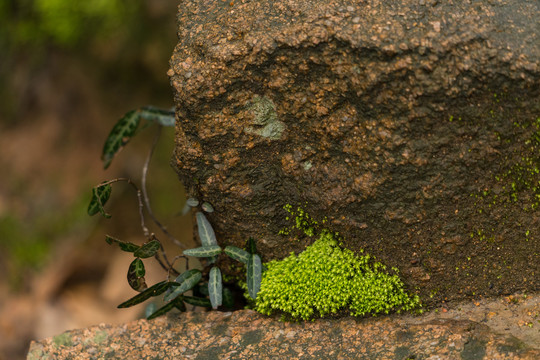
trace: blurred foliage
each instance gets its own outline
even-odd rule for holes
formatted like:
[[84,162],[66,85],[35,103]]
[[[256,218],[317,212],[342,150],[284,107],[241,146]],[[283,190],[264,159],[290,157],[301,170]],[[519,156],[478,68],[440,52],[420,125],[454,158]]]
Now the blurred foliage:
[[171,99],[166,73],[168,66],[168,59],[176,42],[175,17],[177,3],[173,0],[87,0],[83,1],[59,0],[0,0],[0,53],[4,54],[0,59],[0,122],[9,125],[16,124],[19,113],[27,108],[27,84],[33,82],[40,72],[47,71],[67,58],[73,63],[77,62],[94,76],[103,88],[122,95],[141,87],[142,82],[149,93],[155,95],[151,101],[157,105],[169,105],[155,100],[165,97]]
[[[1,269],[7,272],[11,278],[7,280],[13,285],[20,282],[23,276],[22,272],[29,269],[34,269],[41,265],[49,251],[50,243],[47,239],[45,234],[41,234],[39,230],[34,231],[25,226],[21,220],[11,215],[0,218],[0,232],[3,238],[2,243],[2,251],[12,254],[6,261],[7,269]],[[10,270],[18,270],[16,271],[8,271]]]
[[3,255],[10,255],[2,258],[5,268],[0,267],[3,272],[8,275],[7,281],[12,289],[20,289],[24,284],[29,285],[24,280],[36,270],[49,260],[50,253],[59,235],[66,236],[72,233],[78,233],[80,229],[88,227],[86,219],[86,207],[89,197],[85,194],[75,201],[67,211],[52,211],[44,213],[30,220],[18,217],[12,214],[8,214],[0,217],[0,248]]
[[[60,153],[78,151],[92,142],[81,145],[81,137],[93,132],[79,129],[109,128],[109,123],[115,120],[116,114],[132,107],[153,104],[169,108],[172,104],[171,91],[167,77],[168,60],[176,41],[175,16],[177,1],[169,0],[0,0],[0,101],[0,133],[51,118],[60,119],[62,130],[71,139],[54,149]],[[12,170],[9,158],[7,164],[7,175],[0,184],[0,202],[4,202],[6,210],[0,213],[0,271],[6,272],[11,284],[19,284],[25,276],[45,263],[59,239],[69,237],[73,230],[85,235],[91,231],[80,229],[89,225],[86,212],[89,195],[86,191],[96,174],[83,174],[91,179],[81,179],[82,174],[69,173],[70,181],[79,183],[83,198],[59,201],[54,190],[57,185],[58,169],[38,172],[42,175],[39,180]],[[169,177],[148,180],[158,185],[167,182],[178,187],[178,181],[168,166],[174,134],[167,134],[170,144],[158,151],[155,166]],[[157,197],[170,203],[171,198],[156,191]],[[42,204],[59,203],[44,210]],[[156,208],[171,207],[156,202]],[[42,161],[38,168],[51,167]],[[43,151],[41,158],[54,155]],[[146,154],[146,142],[140,150]],[[129,165],[119,170],[129,172]],[[12,206],[21,201],[25,206]],[[67,163],[64,170],[72,171]],[[111,116],[95,117],[105,113]],[[35,185],[36,180],[40,182],[39,189]],[[84,162],[84,153],[79,160]]]
[[0,21],[8,36],[3,37],[5,45],[12,46],[32,45],[48,43],[52,43],[66,47],[72,47],[78,45],[82,41],[98,36],[106,36],[118,30],[133,18],[141,8],[141,1],[133,0],[129,1],[119,0],[90,0],[82,1],[60,0],[3,0],[0,4]]

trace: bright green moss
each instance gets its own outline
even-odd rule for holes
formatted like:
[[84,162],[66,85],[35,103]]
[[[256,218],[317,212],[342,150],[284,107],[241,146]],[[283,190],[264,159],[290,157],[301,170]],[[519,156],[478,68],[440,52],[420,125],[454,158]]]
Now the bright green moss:
[[303,252],[297,256],[293,253],[288,257],[279,261],[272,261],[266,264],[267,268],[263,275],[261,289],[256,299],[255,310],[268,315],[279,310],[293,317],[305,320],[318,316],[323,316],[337,312],[343,309],[348,309],[352,315],[357,316],[368,314],[387,313],[393,310],[399,311],[412,309],[421,305],[418,296],[413,297],[404,292],[403,284],[397,275],[388,274],[384,265],[371,261],[369,255],[356,256],[351,250],[339,248],[338,236],[324,229],[319,238]]
[[[319,228],[319,223],[313,219],[312,219],[310,215],[300,207],[295,210],[294,211],[292,205],[288,204],[283,207],[290,215],[285,219],[290,220],[294,220],[294,226],[280,230],[279,235],[289,235],[291,230],[295,229],[299,230],[303,232],[308,236],[313,236]],[[323,220],[322,222],[323,224],[327,221]]]

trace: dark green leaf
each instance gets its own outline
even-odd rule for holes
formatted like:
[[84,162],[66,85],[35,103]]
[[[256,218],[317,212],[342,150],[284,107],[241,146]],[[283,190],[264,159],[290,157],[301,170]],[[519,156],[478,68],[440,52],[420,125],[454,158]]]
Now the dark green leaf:
[[145,268],[143,263],[140,258],[136,258],[130,265],[128,270],[127,277],[128,282],[131,287],[135,290],[140,292],[147,288],[145,281]]
[[170,301],[176,298],[181,294],[187,291],[192,289],[202,278],[202,273],[198,269],[192,269],[185,272],[176,278],[175,282],[180,285],[174,289],[173,289],[164,296],[164,301]]
[[209,295],[208,290],[208,283],[206,282],[201,282],[193,289],[194,291],[194,295],[208,296]]
[[210,271],[208,287],[210,300],[212,305],[212,308],[215,309],[222,305],[222,278],[220,268],[213,266]]
[[147,320],[150,320],[158,317],[165,314],[174,308],[176,304],[175,305],[174,301],[163,306],[154,312],[149,316],[148,315]]
[[211,225],[205,216],[202,212],[197,212],[196,215],[199,236],[203,246],[210,246],[217,245],[216,237],[213,229]]
[[172,282],[163,281],[154,285],[137,295],[124,302],[117,307],[120,308],[127,308],[138,304],[143,302],[151,297],[159,296],[169,288],[178,286],[178,283]]
[[219,245],[216,245],[212,246],[206,246],[190,249],[184,250],[183,253],[184,255],[196,257],[212,257],[218,255],[222,250],[220,246]]
[[157,240],[151,240],[151,241],[147,243],[142,245],[139,249],[134,252],[134,256],[137,257],[144,258],[148,258],[154,256],[161,246],[159,241]]
[[246,251],[235,246],[227,246],[224,250],[225,253],[230,257],[245,264],[247,264],[249,259],[250,254]]
[[140,120],[139,112],[134,110],[127,113],[117,122],[111,131],[105,142],[102,153],[102,159],[104,163],[104,168],[107,169],[115,156],[130,140],[134,135],[138,127]]
[[208,308],[212,306],[210,301],[209,299],[196,297],[185,296],[183,297],[185,302],[191,305],[202,307],[208,307]]
[[262,277],[262,265],[261,258],[256,254],[252,254],[248,262],[247,267],[247,281],[248,291],[251,298],[255,299],[260,289]]
[[250,237],[247,242],[247,251],[251,254],[255,254],[257,253],[255,241],[254,239]]
[[124,251],[129,252],[135,252],[138,248],[139,250],[140,246],[129,242],[125,242],[107,235],[106,236],[105,240],[108,244],[112,245],[114,243],[118,244],[119,248]]
[[181,284],[185,281],[193,277],[194,276],[196,277],[200,275],[201,278],[202,276],[202,274],[200,270],[196,269],[192,269],[188,270],[179,275],[174,281],[180,284]]
[[223,287],[223,306],[230,309],[233,308],[235,304],[233,292],[228,288],[227,287]]
[[171,110],[160,109],[152,106],[143,107],[140,111],[140,116],[146,120],[150,121],[154,121],[158,122],[161,126],[171,127],[175,125],[175,112]]
[[111,194],[112,188],[110,184],[106,184],[108,185],[103,185],[92,188],[92,197],[87,210],[88,214],[92,216],[99,212],[106,218],[110,218],[111,216],[105,212],[103,207],[108,200]]
[[179,296],[172,302],[177,309],[182,312],[184,312],[187,310],[185,305],[184,302],[184,298],[183,296]]

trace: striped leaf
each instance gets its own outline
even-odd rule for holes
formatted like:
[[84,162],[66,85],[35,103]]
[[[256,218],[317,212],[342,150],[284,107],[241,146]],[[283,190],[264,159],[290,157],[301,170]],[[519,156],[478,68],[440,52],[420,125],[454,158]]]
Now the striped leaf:
[[212,307],[210,300],[205,298],[196,297],[184,296],[184,301],[189,304],[192,305],[202,307]]
[[151,240],[151,241],[143,245],[133,253],[135,257],[144,258],[148,258],[154,256],[161,246],[160,242],[157,240]]
[[184,298],[183,296],[179,296],[173,301],[172,302],[176,308],[177,309],[182,312],[184,312],[187,310],[185,305],[184,302]]
[[257,253],[255,241],[254,239],[250,237],[247,242],[247,251],[251,254],[255,254]]
[[203,246],[210,246],[217,245],[216,237],[213,229],[211,225],[205,215],[201,212],[197,212],[196,215],[199,236]]
[[208,283],[206,282],[200,282],[194,289],[194,295],[200,296],[198,295],[207,296],[209,295],[208,290]]
[[102,153],[102,159],[104,163],[104,168],[107,169],[115,156],[131,139],[135,134],[139,124],[140,120],[139,112],[134,110],[124,115],[115,125],[112,129],[105,142]]
[[188,270],[179,275],[174,281],[178,283],[178,284],[182,284],[185,281],[195,276],[195,277],[199,276],[199,279],[202,278],[202,274],[200,270],[196,269],[192,269]]
[[212,246],[206,246],[190,249],[184,250],[183,253],[184,255],[196,257],[212,257],[218,255],[222,250],[220,246],[219,245],[216,245]]
[[256,254],[252,254],[249,259],[247,266],[247,281],[248,291],[251,298],[255,299],[260,289],[262,277],[262,265],[261,258]]
[[162,281],[152,286],[139,294],[120,304],[117,308],[127,308],[139,304],[152,297],[158,296],[165,292],[168,288],[180,286],[175,282]]
[[163,306],[154,312],[149,316],[148,315],[147,320],[150,320],[158,317],[165,314],[174,308],[176,304],[175,305],[174,301]]
[[148,121],[154,121],[158,123],[162,126],[171,127],[175,125],[175,112],[172,110],[167,110],[154,107],[150,106],[146,106],[139,110],[139,116]]
[[145,268],[143,263],[140,258],[136,258],[130,265],[128,269],[127,278],[129,285],[135,290],[140,292],[147,288],[145,281]]
[[192,269],[183,273],[174,280],[179,286],[173,289],[164,296],[164,301],[170,301],[176,298],[181,294],[187,291],[192,289],[202,278],[202,274],[200,270],[196,269]]
[[208,287],[210,300],[213,309],[217,309],[218,307],[222,305],[222,277],[221,272],[219,268],[214,266],[210,270]]
[[140,246],[132,243],[130,242],[125,242],[107,235],[106,236],[105,241],[110,245],[116,243],[122,251],[129,252],[133,253],[134,252],[140,248]]
[[230,257],[245,264],[247,264],[249,260],[250,254],[246,251],[240,248],[233,246],[227,246],[224,250],[225,253]]
[[105,212],[104,207],[109,198],[111,194],[112,188],[110,184],[106,184],[108,185],[103,185],[92,188],[92,197],[88,207],[87,212],[90,216],[92,216],[99,212],[106,218],[110,218],[111,216]]
[[228,288],[227,287],[223,287],[223,306],[230,309],[234,308],[235,303],[234,298],[233,292]]

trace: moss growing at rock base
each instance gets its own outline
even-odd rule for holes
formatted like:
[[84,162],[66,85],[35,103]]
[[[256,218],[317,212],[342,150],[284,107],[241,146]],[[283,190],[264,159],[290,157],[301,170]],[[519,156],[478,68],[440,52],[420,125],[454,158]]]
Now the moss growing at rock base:
[[372,261],[369,255],[356,256],[352,251],[340,248],[338,236],[324,229],[319,238],[310,246],[297,256],[293,253],[288,257],[279,261],[272,261],[266,264],[267,268],[263,275],[261,289],[256,299],[255,310],[268,315],[279,310],[294,318],[308,320],[317,315],[322,317],[348,308],[351,315],[358,316],[369,314],[388,313],[394,309],[398,312],[419,307],[420,303],[418,296],[411,296],[406,293],[402,282],[397,275],[388,274],[384,265]]

